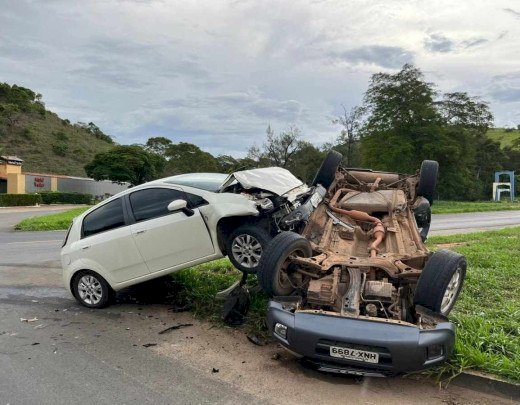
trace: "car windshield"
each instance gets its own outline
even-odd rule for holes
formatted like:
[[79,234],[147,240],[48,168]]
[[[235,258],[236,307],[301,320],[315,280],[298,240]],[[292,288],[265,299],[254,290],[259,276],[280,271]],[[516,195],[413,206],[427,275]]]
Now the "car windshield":
[[227,174],[217,173],[191,173],[187,174],[183,174],[169,177],[163,181],[170,184],[182,185],[200,189],[213,192],[217,192],[224,181],[228,176]]

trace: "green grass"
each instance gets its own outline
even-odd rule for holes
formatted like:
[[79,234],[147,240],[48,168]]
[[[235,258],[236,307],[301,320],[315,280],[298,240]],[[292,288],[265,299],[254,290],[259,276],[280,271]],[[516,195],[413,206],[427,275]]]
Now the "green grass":
[[504,230],[461,235],[432,237],[427,244],[433,248],[446,246],[466,256],[468,263],[468,269],[462,293],[450,318],[457,326],[457,337],[455,351],[449,366],[456,370],[467,368],[477,369],[516,381],[520,381],[520,274],[518,260],[518,252],[520,252],[520,228],[510,228]]
[[487,131],[486,136],[494,140],[499,142],[502,148],[513,145],[516,141],[520,140],[520,130],[516,129],[510,132],[506,132],[505,128],[494,128]]
[[15,127],[8,127],[0,122],[0,146],[3,155],[16,155],[24,160],[23,167],[23,172],[50,173],[77,176],[86,176],[84,166],[92,161],[95,154],[106,151],[115,145],[97,138],[84,129],[70,124],[63,121],[54,113],[47,111],[44,117],[37,114],[22,114],[20,121]]
[[463,201],[443,201],[435,201],[432,207],[432,213],[435,214],[463,213],[472,212],[498,211],[509,210],[520,210],[520,201],[511,202],[507,201],[496,202],[490,201],[465,202]]
[[37,231],[60,230],[67,230],[73,218],[81,214],[90,207],[80,207],[64,212],[29,218],[23,220],[15,226],[15,229],[25,231]]

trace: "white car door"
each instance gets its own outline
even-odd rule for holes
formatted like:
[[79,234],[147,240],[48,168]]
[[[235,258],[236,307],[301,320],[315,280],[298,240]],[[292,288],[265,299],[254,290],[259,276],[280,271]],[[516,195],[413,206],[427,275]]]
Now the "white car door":
[[135,243],[130,226],[125,223],[123,212],[123,200],[119,198],[102,205],[84,217],[82,227],[82,236],[80,240],[76,241],[72,247],[71,260],[82,259],[87,267],[93,270],[101,268],[107,272],[116,283],[123,282],[131,279],[149,274],[149,271]]
[[132,192],[129,196],[129,204],[136,224],[131,225],[132,234],[140,252],[152,273],[167,269],[215,254],[215,249],[208,230],[197,207],[190,210],[168,211],[167,207],[174,200],[187,200],[187,194],[181,190],[170,188],[152,187]]

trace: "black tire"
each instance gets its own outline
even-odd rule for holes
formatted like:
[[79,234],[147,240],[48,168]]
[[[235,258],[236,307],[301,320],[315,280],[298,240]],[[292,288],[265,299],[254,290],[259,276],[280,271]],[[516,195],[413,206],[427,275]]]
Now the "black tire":
[[417,188],[417,195],[425,197],[429,202],[432,206],[434,197],[438,175],[439,165],[437,161],[429,160],[424,160],[421,165],[419,180]]
[[[442,315],[447,316],[452,309],[462,289],[464,280],[466,273],[467,263],[464,256],[448,250],[441,250],[434,253],[428,260],[419,278],[414,297],[414,304],[422,306]],[[453,288],[449,302],[443,304],[443,299],[449,286],[455,278],[456,273],[458,273],[458,284]]]
[[[234,229],[230,234],[226,240],[226,251],[229,258],[233,265],[239,270],[245,273],[254,274],[257,272],[259,263],[261,259],[263,252],[273,237],[263,228],[254,224],[244,224]],[[259,243],[259,248],[255,249],[255,241]],[[247,240],[251,241],[247,247]],[[241,245],[240,241],[244,241]]]
[[296,289],[285,282],[285,286],[280,280],[281,272],[283,271],[282,267],[287,259],[292,254],[296,254],[305,257],[311,257],[312,251],[310,242],[299,234],[292,232],[282,232],[275,237],[268,246],[263,255],[259,267],[258,278],[260,286],[265,293],[272,296],[287,296],[292,294]]
[[330,150],[321,165],[312,183],[313,187],[318,184],[322,185],[326,189],[328,189],[334,180],[336,172],[343,158],[342,154],[334,150]]
[[[87,270],[84,270],[77,273],[73,278],[71,285],[73,294],[77,301],[82,305],[89,308],[102,308],[108,306],[114,296],[114,292],[105,279],[95,272]],[[89,282],[86,280],[92,280]]]

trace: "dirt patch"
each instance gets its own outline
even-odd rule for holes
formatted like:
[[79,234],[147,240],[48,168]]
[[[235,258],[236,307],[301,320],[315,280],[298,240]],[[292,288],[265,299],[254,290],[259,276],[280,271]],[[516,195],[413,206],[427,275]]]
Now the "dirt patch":
[[451,249],[459,246],[463,246],[468,245],[468,242],[454,242],[450,243],[446,243],[436,244],[435,246],[440,249]]
[[[162,356],[184,362],[208,375],[236,386],[237,390],[244,391],[273,403],[295,404],[308,403],[335,403],[340,402],[359,403],[414,404],[418,402],[429,404],[453,403],[462,404],[483,404],[500,403],[500,399],[457,387],[441,389],[432,381],[417,381],[407,378],[364,378],[321,373],[305,367],[297,359],[275,343],[270,343],[264,346],[255,345],[248,341],[246,334],[238,328],[219,328],[207,322],[193,320],[189,314],[175,314],[174,323],[183,322],[192,322],[194,326],[173,332],[157,346],[150,348]],[[212,371],[218,369],[218,374]]]

